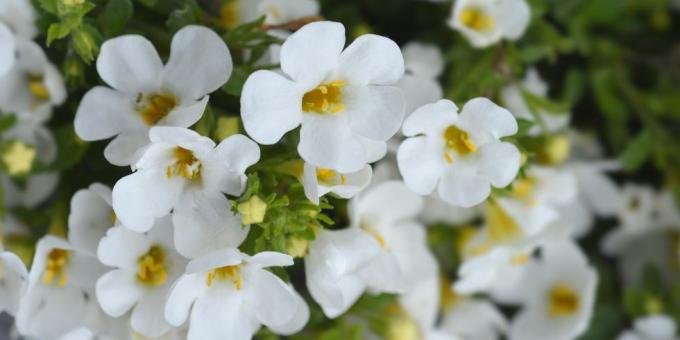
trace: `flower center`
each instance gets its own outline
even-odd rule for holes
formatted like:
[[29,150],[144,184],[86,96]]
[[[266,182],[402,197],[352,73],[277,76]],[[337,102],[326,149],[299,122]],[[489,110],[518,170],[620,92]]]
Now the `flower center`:
[[137,110],[145,124],[149,126],[153,126],[168,115],[170,111],[176,107],[177,103],[176,98],[169,94],[155,94],[144,96],[140,94],[137,101]]
[[513,196],[523,201],[530,206],[536,206],[537,202],[533,195],[538,182],[534,177],[526,177],[526,178],[518,180],[513,183],[512,192]]
[[68,251],[63,249],[52,249],[48,254],[46,267],[42,279],[43,284],[50,285],[56,280],[56,284],[60,287],[65,285],[68,281],[68,276],[65,270],[70,258],[70,255]]
[[548,313],[550,317],[555,318],[573,315],[578,311],[580,303],[579,297],[573,289],[564,283],[558,283],[552,287],[549,293],[549,298]]
[[164,284],[167,278],[167,270],[165,264],[165,255],[161,247],[157,246],[152,246],[146,254],[139,258],[138,262],[139,264],[139,270],[137,274],[137,279],[141,282],[147,285],[160,286]]
[[2,154],[2,160],[7,170],[8,174],[12,176],[21,175],[27,173],[31,170],[36,154],[35,148],[29,146],[18,140],[14,140]]
[[230,0],[223,4],[220,9],[220,14],[219,19],[221,24],[224,28],[231,29],[235,28],[239,23],[240,0]]
[[475,7],[469,7],[462,10],[459,16],[459,19],[463,25],[473,30],[480,32],[487,32],[492,30],[495,26],[495,21],[493,17],[489,15],[484,13],[482,9]]
[[43,81],[43,76],[29,76],[28,83],[28,88],[31,93],[34,97],[40,101],[47,101],[50,97],[49,91],[45,85]]
[[342,87],[346,85],[346,82],[342,80],[338,80],[328,83],[323,83],[318,86],[304,95],[302,101],[302,110],[305,112],[314,112],[320,114],[330,113],[334,114],[344,110],[345,106],[342,102]]
[[445,141],[446,149],[444,153],[444,157],[449,164],[453,164],[454,159],[451,153],[456,153],[461,156],[465,156],[471,153],[477,153],[477,148],[466,131],[460,129],[454,125],[450,125],[444,132],[443,137]]
[[327,186],[341,184],[339,185],[343,185],[346,183],[346,179],[345,175],[339,174],[333,170],[324,168],[317,168],[316,173],[317,178],[318,182],[322,184]]
[[171,165],[167,167],[166,173],[169,180],[174,176],[180,176],[190,180],[194,180],[200,178],[201,168],[201,163],[194,155],[192,151],[178,146],[173,151],[175,162]]
[[239,265],[235,265],[231,266],[227,266],[221,267],[214,269],[208,273],[206,283],[208,287],[212,286],[214,280],[219,280],[224,282],[231,281],[234,285],[237,290],[240,290],[242,286],[242,279]]

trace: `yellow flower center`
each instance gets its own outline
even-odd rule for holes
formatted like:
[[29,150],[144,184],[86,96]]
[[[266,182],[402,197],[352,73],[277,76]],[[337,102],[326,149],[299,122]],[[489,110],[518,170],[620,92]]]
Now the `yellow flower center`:
[[173,95],[167,94],[156,94],[145,96],[139,95],[137,102],[137,110],[145,124],[149,126],[153,126],[168,115],[172,109],[176,108],[177,100]]
[[70,258],[70,254],[67,250],[54,248],[48,254],[46,267],[42,279],[43,284],[50,285],[56,280],[56,284],[60,287],[65,285],[68,281],[68,276],[65,270]]
[[549,297],[548,314],[553,318],[563,317],[572,315],[576,313],[580,307],[580,299],[576,292],[569,286],[563,283],[558,283],[553,286],[549,293]]
[[444,157],[449,164],[453,163],[454,159],[451,153],[454,153],[461,156],[465,156],[471,153],[477,153],[477,148],[466,131],[460,129],[454,125],[450,125],[444,132],[443,137],[445,141],[446,149],[444,153]]
[[346,182],[346,176],[339,174],[333,170],[324,168],[317,168],[316,173],[317,178],[318,182],[322,184],[327,186],[341,184],[339,185],[344,185]]
[[482,9],[475,7],[469,7],[462,10],[459,16],[460,22],[465,26],[473,30],[480,32],[487,32],[492,30],[495,26],[495,21],[493,17],[485,13]]
[[161,247],[157,246],[152,246],[147,253],[138,259],[139,266],[139,270],[137,274],[137,279],[141,282],[147,285],[160,286],[164,284],[167,278],[167,270],[165,264],[165,255]]
[[29,90],[34,97],[40,101],[47,101],[50,97],[49,91],[45,85],[43,81],[43,76],[30,76],[28,82],[28,86]]
[[240,21],[240,15],[239,17],[240,7],[240,0],[229,0],[221,6],[220,11],[219,19],[220,23],[224,28],[231,29],[237,27]]
[[524,201],[527,205],[532,206],[536,206],[537,202],[533,195],[538,182],[535,177],[528,177],[521,179],[517,180],[513,183],[512,192],[513,196],[518,199]]
[[18,140],[14,140],[9,146],[2,155],[2,160],[7,170],[9,175],[14,176],[21,175],[29,172],[31,169],[36,156],[36,152],[34,148],[29,146]]
[[302,101],[302,110],[305,112],[314,112],[318,114],[322,114],[329,113],[334,114],[344,110],[345,106],[342,102],[342,87],[346,85],[346,82],[342,80],[337,80],[329,83],[323,83],[318,86],[304,95]]
[[234,265],[232,266],[227,266],[221,267],[214,269],[207,274],[207,279],[206,284],[210,287],[216,279],[224,282],[231,281],[236,289],[240,290],[242,286],[242,278],[240,272],[240,265]]
[[201,163],[194,155],[192,151],[178,146],[173,151],[175,162],[171,165],[167,167],[166,174],[168,179],[170,179],[174,176],[180,176],[190,180],[200,179]]

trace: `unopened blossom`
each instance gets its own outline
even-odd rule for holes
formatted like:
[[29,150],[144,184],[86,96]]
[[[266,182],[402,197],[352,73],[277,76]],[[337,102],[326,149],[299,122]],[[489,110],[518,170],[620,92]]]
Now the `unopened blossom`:
[[517,118],[526,119],[535,123],[527,133],[534,136],[544,134],[557,132],[563,129],[569,124],[571,116],[569,112],[549,112],[541,108],[532,108],[527,102],[524,92],[540,97],[547,97],[548,91],[548,86],[539,75],[536,69],[530,67],[521,83],[515,84],[511,84],[503,88],[500,94],[503,103]]
[[309,310],[301,296],[290,286],[264,268],[293,265],[293,258],[287,255],[274,252],[262,252],[251,256],[241,253],[235,249],[224,249],[205,255],[190,262],[184,274],[177,280],[168,296],[165,312],[165,316],[169,323],[175,326],[179,326],[188,321],[188,340],[231,339],[235,340],[250,339],[263,325],[276,334],[289,335],[302,330],[309,318]]
[[131,328],[142,335],[150,337],[159,337],[171,329],[171,325],[167,323],[164,317],[166,297],[173,283],[183,272],[187,261],[175,251],[171,218],[167,216],[158,220],[155,227],[146,233],[136,233],[122,226],[117,226],[108,230],[105,237],[101,240],[97,251],[99,260],[104,264],[114,268],[99,278],[96,287],[97,299],[105,313],[118,318],[131,310]]
[[370,183],[372,174],[372,169],[370,165],[365,165],[361,170],[350,173],[340,173],[332,169],[320,168],[315,167],[309,163],[305,163],[302,176],[302,182],[306,197],[315,204],[319,204],[319,198],[329,193],[332,193],[342,198],[346,199],[351,198],[360,192]]
[[238,246],[247,235],[248,229],[242,228],[238,217],[231,212],[230,203],[224,194],[239,195],[244,191],[246,180],[245,169],[259,160],[260,152],[257,144],[242,135],[232,135],[216,146],[212,140],[193,131],[177,127],[153,127],[149,133],[151,143],[134,165],[136,172],[119,180],[113,188],[113,209],[122,224],[133,231],[145,232],[152,228],[156,220],[172,212],[172,219],[175,226],[175,246],[182,255],[193,258],[215,249]]
[[262,144],[275,144],[287,132],[301,125],[298,152],[305,161],[317,167],[328,168],[344,173],[359,171],[362,167],[383,157],[386,151],[386,141],[396,133],[403,119],[404,105],[401,91],[392,85],[400,79],[404,72],[403,58],[397,45],[388,38],[369,34],[361,36],[345,49],[345,30],[343,24],[332,22],[317,22],[306,25],[288,38],[281,48],[281,73],[265,70],[261,70],[251,74],[244,85],[241,103],[242,116],[245,129],[254,140]]
[[673,318],[667,315],[660,314],[658,315],[652,315],[638,318],[634,320],[632,329],[624,331],[615,339],[620,340],[676,340],[677,325]]
[[404,58],[405,68],[405,73],[401,80],[396,84],[402,91],[405,99],[405,111],[407,116],[423,105],[440,100],[443,96],[443,89],[437,78],[440,77],[444,70],[444,60],[441,52],[437,46],[418,42],[411,42],[402,47],[402,53]]
[[18,309],[19,305],[27,286],[28,280],[28,273],[25,265],[17,255],[11,252],[3,251],[0,255],[0,313],[5,312],[14,316]]
[[589,265],[585,256],[575,243],[567,241],[550,244],[543,248],[541,261],[532,266],[531,271],[523,285],[523,290],[526,294],[522,309],[512,321],[509,339],[516,340],[550,339],[561,340],[575,339],[585,331],[590,323],[593,312],[593,307],[597,282],[597,272]]
[[514,41],[520,38],[525,32],[531,18],[530,6],[524,0],[460,0],[455,2],[451,16],[448,21],[448,25],[465,36],[471,45],[477,48],[485,48],[498,42],[502,39]]
[[73,248],[66,240],[53,236],[46,236],[37,242],[36,250],[29,274],[27,290],[21,301],[16,317],[17,330],[23,335],[43,339],[50,339],[57,338],[83,325],[92,308],[96,307],[96,302],[94,298],[94,282],[103,273],[104,268],[94,257]]
[[397,155],[399,169],[407,186],[416,193],[429,196],[436,189],[442,199],[452,205],[463,207],[471,207],[483,202],[490,194],[491,186],[502,188],[510,184],[517,174],[520,163],[520,154],[516,146],[507,142],[502,142],[500,138],[516,134],[518,126],[516,121],[510,112],[498,106],[486,98],[476,98],[465,104],[459,115],[457,105],[447,99],[423,106],[406,119],[402,130],[407,139],[400,145]]
[[102,44],[96,65],[100,77],[111,87],[97,86],[86,93],[81,102],[75,117],[75,130],[79,137],[87,141],[96,141],[115,137],[106,148],[104,155],[111,164],[123,166],[134,163],[138,150],[149,143],[148,130],[155,126],[189,127],[200,119],[207,105],[210,93],[222,86],[229,78],[233,66],[229,51],[223,40],[212,30],[199,26],[185,26],[174,35],[169,58],[165,65],[149,40],[139,35],[125,35],[108,40]]
[[408,190],[401,182],[392,181],[383,183],[354,198],[350,203],[350,227],[342,230],[320,232],[310,246],[309,254],[305,259],[307,285],[313,298],[320,304],[326,316],[333,318],[345,312],[365,290],[375,293],[404,293],[430,277],[436,270],[436,261],[427,246],[424,227],[415,220],[422,206],[422,199]]

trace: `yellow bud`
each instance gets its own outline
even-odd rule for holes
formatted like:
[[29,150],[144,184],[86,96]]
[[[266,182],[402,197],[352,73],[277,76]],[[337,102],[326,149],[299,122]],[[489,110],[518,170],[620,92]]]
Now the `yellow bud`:
[[659,314],[663,312],[664,308],[663,302],[657,297],[655,296],[649,296],[645,298],[644,303],[645,310],[648,314],[652,315],[655,314]]
[[241,221],[243,225],[245,225],[257,223],[261,223],[264,219],[266,213],[267,205],[262,199],[257,196],[253,196],[245,202],[239,204],[237,209],[241,216]]
[[389,340],[417,340],[422,338],[420,332],[416,323],[410,318],[406,316],[402,315],[390,321],[387,328],[385,338]]
[[9,175],[14,176],[21,175],[27,173],[31,170],[36,154],[34,147],[29,146],[18,140],[14,140],[5,150],[2,156],[2,160],[7,170]]
[[287,240],[287,246],[286,253],[291,256],[299,258],[306,256],[309,246],[309,240],[304,239],[296,237]]
[[548,139],[539,152],[538,159],[541,164],[548,165],[556,165],[561,163],[566,160],[569,156],[571,147],[569,139],[563,135],[557,135],[549,138]]
[[220,141],[225,139],[230,136],[237,134],[239,131],[239,117],[219,117],[217,123],[217,127],[215,133],[215,138]]

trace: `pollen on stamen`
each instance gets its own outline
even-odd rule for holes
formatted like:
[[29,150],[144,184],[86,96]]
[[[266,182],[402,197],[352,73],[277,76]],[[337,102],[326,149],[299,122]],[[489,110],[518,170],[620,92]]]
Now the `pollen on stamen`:
[[153,126],[155,125],[169,114],[177,105],[177,100],[172,94],[153,94],[146,96],[142,95],[138,97],[137,110],[145,124],[149,126]]
[[210,287],[212,286],[215,280],[219,280],[225,282],[229,280],[233,283],[236,290],[240,290],[242,287],[242,280],[240,272],[240,268],[237,264],[233,266],[227,266],[221,267],[214,269],[207,274],[206,281],[206,285]]
[[68,276],[66,272],[66,267],[70,259],[70,255],[68,251],[63,249],[57,249],[55,248],[50,251],[47,256],[47,264],[42,279],[43,284],[50,285],[57,279],[57,286],[62,287],[68,282]]
[[318,86],[304,95],[302,101],[302,110],[305,112],[312,112],[320,114],[324,114],[328,113],[335,114],[344,110],[345,106],[342,102],[342,89],[346,84],[346,82],[342,80],[337,80],[329,83],[323,83]]
[[449,125],[444,131],[443,136],[445,143],[446,150],[444,152],[444,157],[448,164],[454,163],[454,158],[450,153],[454,153],[460,156],[466,156],[472,153],[477,153],[477,148],[469,135],[466,131],[460,129],[454,125]]

